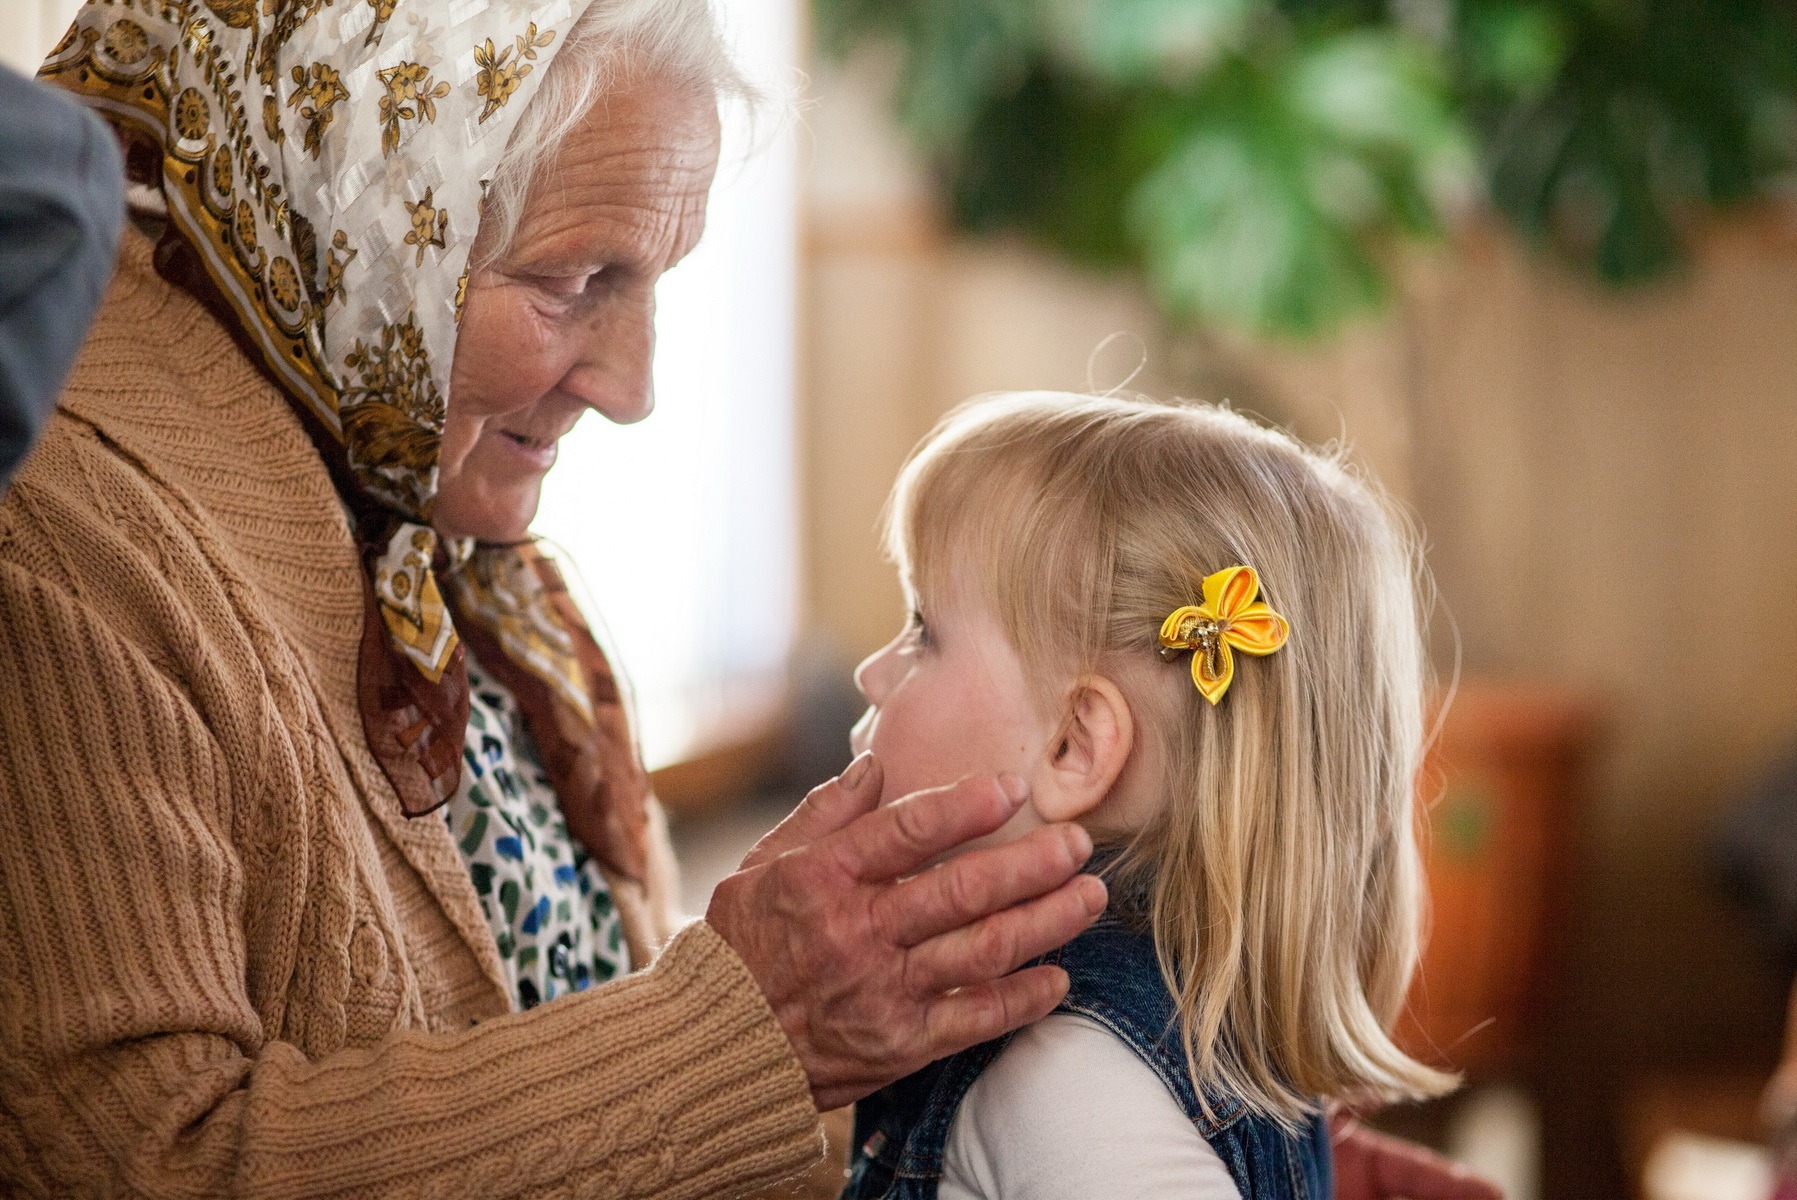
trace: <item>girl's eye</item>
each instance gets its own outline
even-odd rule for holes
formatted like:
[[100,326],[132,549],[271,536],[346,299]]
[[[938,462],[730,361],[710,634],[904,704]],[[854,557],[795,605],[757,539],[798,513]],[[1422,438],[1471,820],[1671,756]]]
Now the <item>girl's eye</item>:
[[928,630],[921,613],[916,610],[910,610],[907,619],[906,630],[914,644],[920,646],[929,646]]

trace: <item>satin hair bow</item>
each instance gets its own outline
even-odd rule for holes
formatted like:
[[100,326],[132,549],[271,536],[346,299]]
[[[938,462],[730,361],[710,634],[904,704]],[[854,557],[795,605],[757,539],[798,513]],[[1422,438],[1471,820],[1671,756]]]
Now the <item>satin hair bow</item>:
[[1162,660],[1173,661],[1181,651],[1193,651],[1191,673],[1198,690],[1210,704],[1216,705],[1233,682],[1235,668],[1232,648],[1253,656],[1268,656],[1283,646],[1290,633],[1288,622],[1257,597],[1260,585],[1257,573],[1248,566],[1231,566],[1209,576],[1202,581],[1203,604],[1176,608],[1164,621],[1159,634]]

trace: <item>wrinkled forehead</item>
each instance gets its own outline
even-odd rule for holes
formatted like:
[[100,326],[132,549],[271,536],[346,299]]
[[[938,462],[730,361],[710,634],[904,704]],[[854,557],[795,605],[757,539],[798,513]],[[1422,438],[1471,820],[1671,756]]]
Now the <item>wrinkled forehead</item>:
[[528,256],[570,255],[577,266],[583,253],[603,255],[607,265],[656,274],[682,259],[703,233],[708,195],[718,160],[720,133],[715,95],[649,69],[633,74],[595,103],[574,126],[526,195],[512,250]]

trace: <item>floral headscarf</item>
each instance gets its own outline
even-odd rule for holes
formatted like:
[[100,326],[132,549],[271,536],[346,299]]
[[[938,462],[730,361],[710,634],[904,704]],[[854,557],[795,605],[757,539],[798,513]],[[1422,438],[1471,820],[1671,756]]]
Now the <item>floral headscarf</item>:
[[122,133],[134,178],[162,190],[171,227],[157,253],[158,269],[208,302],[289,398],[314,436],[354,517],[367,569],[369,613],[360,662],[360,705],[369,741],[409,814],[429,813],[456,791],[468,702],[463,641],[516,693],[574,832],[601,861],[639,881],[644,871],[647,790],[612,673],[551,563],[532,546],[442,545],[430,525],[449,374],[484,186],[548,63],[587,0],[89,0],[39,74],[82,95]]

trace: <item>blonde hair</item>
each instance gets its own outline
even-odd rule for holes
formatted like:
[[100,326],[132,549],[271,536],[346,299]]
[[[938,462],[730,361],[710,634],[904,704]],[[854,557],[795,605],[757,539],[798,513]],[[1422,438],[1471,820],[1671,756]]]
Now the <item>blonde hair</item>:
[[976,400],[948,415],[917,448],[902,471],[889,504],[887,544],[911,588],[929,604],[942,600],[954,577],[981,591],[1048,704],[1062,704],[1044,681],[1155,658],[1161,620],[1177,606],[1201,603],[1200,580],[1230,564],[1256,568],[1265,598],[1293,627],[1288,644],[1270,658],[1238,658],[1235,683],[1215,708],[1190,684],[1187,659],[1157,668],[1180,674],[1183,688],[1125,690],[1143,738],[1156,738],[1166,770],[1159,813],[1126,844],[1111,871],[1114,896],[1137,896],[1177,1009],[1194,1084],[1221,1088],[1263,1114],[1289,1124],[1314,1108],[1311,1097],[1416,1099],[1449,1091],[1457,1081],[1410,1058],[1390,1036],[1418,957],[1421,875],[1412,822],[1413,790],[1424,739],[1424,665],[1417,599],[1420,565],[1402,520],[1342,463],[1222,408],[1053,393],[1013,393]]

